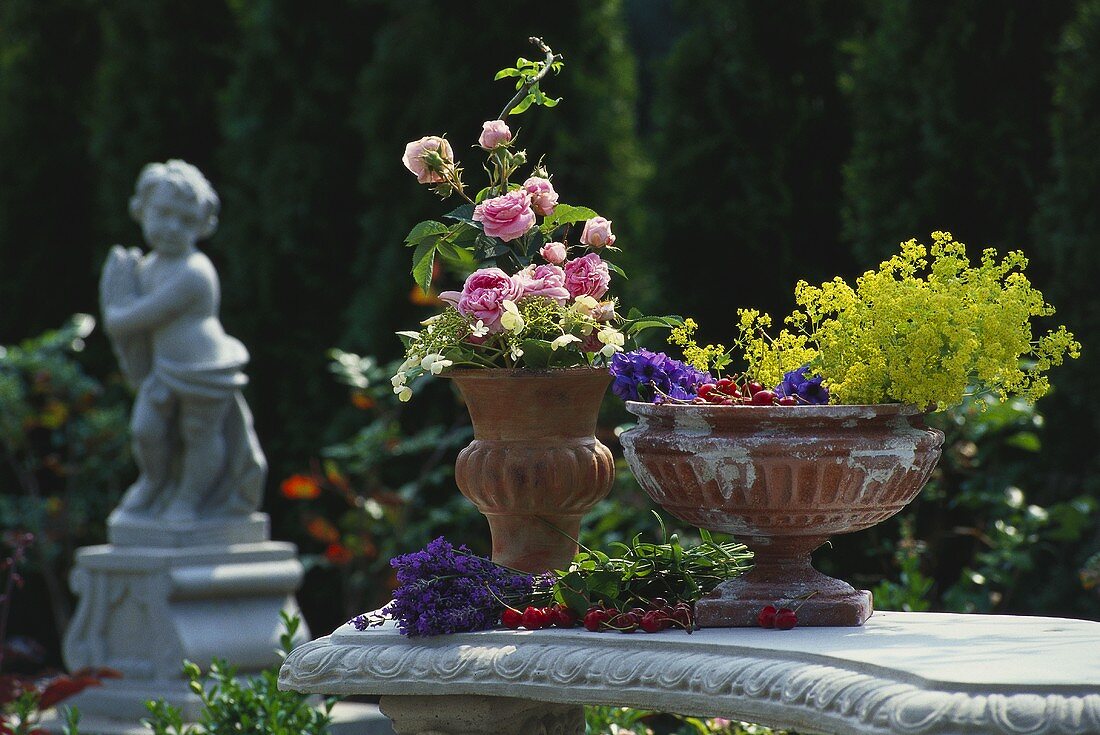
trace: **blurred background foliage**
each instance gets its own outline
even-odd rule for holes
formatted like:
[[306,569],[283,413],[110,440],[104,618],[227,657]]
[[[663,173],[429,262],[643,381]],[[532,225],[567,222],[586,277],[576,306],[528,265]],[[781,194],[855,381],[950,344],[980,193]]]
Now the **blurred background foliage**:
[[[1100,618],[1098,508],[1100,393],[1091,389],[1100,337],[1100,205],[1100,0],[1051,0],[1041,3],[964,0],[947,5],[907,0],[846,0],[761,3],[744,0],[563,0],[550,10],[501,13],[499,3],[440,3],[427,0],[335,0],[310,6],[290,0],[6,0],[0,6],[0,289],[0,376],[7,400],[22,403],[0,476],[2,525],[39,531],[38,569],[14,609],[13,630],[57,642],[43,608],[65,616],[63,581],[71,547],[102,540],[106,511],[133,474],[117,432],[128,407],[107,342],[97,330],[73,353],[74,332],[52,332],[78,312],[95,313],[98,270],[111,243],[139,244],[141,232],[127,217],[127,201],[142,163],[179,156],[201,167],[222,197],[222,226],[204,247],[222,275],[224,324],[252,353],[247,394],[271,468],[267,501],[277,537],[297,541],[311,569],[300,598],[312,628],[322,632],[387,598],[390,555],[411,550],[442,532],[486,552],[487,526],[453,488],[453,455],[469,436],[464,410],[446,381],[428,381],[411,404],[394,403],[384,367],[401,353],[394,336],[431,312],[412,289],[403,237],[413,223],[444,211],[399,163],[406,141],[446,132],[473,180],[479,172],[468,147],[509,96],[508,83],[490,81],[495,71],[532,52],[525,38],[539,34],[566,58],[565,72],[543,84],[563,104],[519,117],[523,145],[546,158],[564,201],[587,204],[614,221],[630,279],[623,296],[643,309],[696,316],[703,340],[728,341],[738,306],[787,313],[795,280],[857,276],[904,240],[944,228],[972,247],[1023,248],[1032,259],[1031,275],[1084,345],[1084,357],[1052,374],[1057,391],[1039,405],[967,405],[933,419],[949,434],[944,459],[930,487],[903,517],[819,551],[819,565],[875,588],[880,607],[1056,614]],[[615,491],[588,522],[590,543],[655,530],[649,504],[622,465]],[[627,416],[608,400],[600,430],[610,446]],[[58,459],[75,435],[98,437],[97,452]]]

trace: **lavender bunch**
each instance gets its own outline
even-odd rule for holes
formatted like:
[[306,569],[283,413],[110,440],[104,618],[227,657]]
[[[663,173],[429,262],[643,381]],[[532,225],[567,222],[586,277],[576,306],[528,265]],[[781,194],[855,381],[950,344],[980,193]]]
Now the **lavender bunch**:
[[379,625],[388,620],[396,620],[401,633],[408,636],[424,636],[485,630],[498,624],[502,610],[509,604],[518,604],[542,596],[549,598],[553,584],[553,575],[529,575],[509,569],[474,554],[464,545],[456,548],[443,537],[438,537],[420,551],[393,558],[390,563],[396,571],[398,584],[391,602],[378,611],[357,616],[349,622],[359,630]]

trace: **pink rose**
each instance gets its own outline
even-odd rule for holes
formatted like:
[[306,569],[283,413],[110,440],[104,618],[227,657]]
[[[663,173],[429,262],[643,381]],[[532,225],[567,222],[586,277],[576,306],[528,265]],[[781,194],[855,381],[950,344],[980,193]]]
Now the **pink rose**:
[[558,202],[558,195],[549,180],[541,177],[530,177],[524,182],[523,187],[531,196],[531,206],[538,215],[545,216],[552,214]]
[[483,224],[485,234],[491,237],[497,237],[506,242],[517,239],[526,233],[535,224],[535,215],[530,206],[530,196],[524,189],[517,189],[507,194],[487,200],[476,206],[472,218]]
[[539,251],[541,256],[549,263],[556,265],[562,265],[565,261],[567,257],[567,250],[565,244],[558,242],[548,242]]
[[572,299],[585,294],[599,300],[607,291],[610,281],[610,276],[608,267],[596,253],[589,253],[582,257],[566,262],[564,266],[565,278],[565,285]]
[[419,183],[439,183],[445,180],[441,173],[445,166],[453,164],[453,152],[449,143],[443,138],[436,136],[427,136],[415,141],[410,142],[406,146],[402,161],[406,168],[416,175]]
[[523,296],[540,296],[552,299],[563,306],[570,298],[570,293],[565,286],[565,273],[561,267],[554,265],[541,265],[537,266],[529,266],[517,273],[514,277],[521,285],[523,292]]
[[498,333],[503,330],[500,322],[505,300],[516,301],[523,295],[520,281],[498,268],[478,269],[467,278],[461,292],[449,291],[439,294],[442,300],[453,305],[462,315],[481,320],[491,333]]
[[612,246],[616,240],[616,236],[611,231],[611,221],[599,216],[586,220],[580,239],[582,243],[594,249],[598,249],[607,246]]
[[479,145],[486,150],[492,150],[512,141],[512,134],[509,128],[505,122],[501,120],[492,120],[483,123],[483,130],[479,138]]

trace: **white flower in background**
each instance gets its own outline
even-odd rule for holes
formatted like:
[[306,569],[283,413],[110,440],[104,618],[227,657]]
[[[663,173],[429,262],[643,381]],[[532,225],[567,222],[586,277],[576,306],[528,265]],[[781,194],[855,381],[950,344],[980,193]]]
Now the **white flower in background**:
[[471,328],[471,336],[479,338],[487,336],[489,332],[489,329],[480,318]]
[[518,360],[524,354],[523,351],[518,343],[515,343],[510,346],[510,355],[513,360]]
[[405,371],[399,371],[398,373],[391,377],[391,385],[393,386],[395,394],[401,386],[406,385],[407,379]]
[[503,300],[504,313],[502,313],[500,321],[503,328],[517,334],[523,330],[525,323],[523,318],[514,302],[510,300]]
[[421,359],[418,355],[410,354],[397,370],[402,373],[419,364]]
[[401,402],[407,402],[411,399],[412,395],[412,389],[406,386],[402,386],[395,389],[395,393],[398,397]]
[[579,337],[571,334],[565,334],[558,337],[551,342],[551,349],[555,351],[572,343],[581,341]]
[[433,375],[438,375],[447,367],[453,365],[453,361],[446,359],[442,354],[434,353],[424,357],[420,363],[421,367],[425,372],[429,372]]
[[618,352],[622,351],[625,341],[625,337],[620,331],[610,327],[606,327],[597,332],[597,338],[604,346],[599,353],[605,357],[609,357]]

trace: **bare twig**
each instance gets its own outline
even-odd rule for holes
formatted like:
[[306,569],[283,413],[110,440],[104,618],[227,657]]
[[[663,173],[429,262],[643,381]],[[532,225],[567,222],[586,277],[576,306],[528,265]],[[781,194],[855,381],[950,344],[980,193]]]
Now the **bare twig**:
[[536,75],[523,84],[514,96],[504,107],[498,117],[499,120],[505,120],[512,108],[525,98],[532,87],[536,85],[549,71],[555,61],[560,59],[541,38],[530,37],[529,41],[540,49],[545,55],[542,67]]

